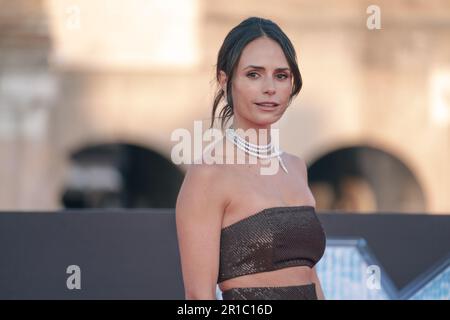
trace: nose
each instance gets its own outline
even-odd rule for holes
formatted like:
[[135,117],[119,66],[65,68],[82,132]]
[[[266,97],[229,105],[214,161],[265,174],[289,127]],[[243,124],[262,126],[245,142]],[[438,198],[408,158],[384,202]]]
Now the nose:
[[275,85],[273,79],[269,78],[268,77],[264,83],[264,93],[270,95],[272,95],[276,93]]

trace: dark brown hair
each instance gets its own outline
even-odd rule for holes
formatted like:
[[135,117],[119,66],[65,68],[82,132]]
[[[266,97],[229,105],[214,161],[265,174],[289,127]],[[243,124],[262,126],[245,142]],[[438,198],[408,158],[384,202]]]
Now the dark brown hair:
[[[252,41],[260,37],[267,37],[277,42],[281,47],[286,57],[293,76],[293,85],[289,101],[289,105],[293,98],[300,92],[302,85],[302,80],[297,61],[296,52],[291,42],[279,26],[270,20],[257,17],[249,17],[231,30],[225,38],[223,43],[219,51],[216,67],[216,79],[219,83],[220,70],[224,71],[227,76],[226,90],[227,94],[225,104],[218,115],[221,120],[221,128],[223,129],[227,121],[234,115],[231,86],[234,72],[242,52],[246,45]],[[220,86],[214,98],[210,128],[214,125],[216,111],[225,94],[224,90]]]

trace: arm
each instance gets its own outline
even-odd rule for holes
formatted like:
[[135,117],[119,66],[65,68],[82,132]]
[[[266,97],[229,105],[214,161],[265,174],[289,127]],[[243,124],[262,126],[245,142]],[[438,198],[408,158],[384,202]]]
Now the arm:
[[[318,299],[320,300],[324,300],[325,298],[321,285],[320,280],[317,275],[316,269],[315,265],[312,269],[312,281],[315,285]],[[307,166],[304,160],[300,158],[296,157],[298,167],[300,168],[301,174],[305,181],[308,186],[308,181]],[[309,189],[309,186],[308,189],[313,206],[315,206],[316,203],[314,197],[312,193]]]
[[196,299],[215,300],[219,265],[220,235],[224,205],[223,194],[219,189],[222,180],[216,167],[212,165],[201,164],[203,165],[193,165],[188,169],[177,199],[176,208],[176,226],[186,300]]
[[306,163],[303,159],[296,156],[294,156],[295,163],[296,169],[298,169],[299,174],[302,180],[304,181],[305,185],[305,189],[306,193],[305,197],[307,198],[306,202],[311,204],[311,205],[315,207],[316,206],[316,202],[314,197],[309,187],[308,176],[307,167]]
[[319,300],[325,300],[325,298],[321,285],[320,280],[317,275],[316,269],[315,265],[312,269],[312,280],[315,285],[316,289],[317,296]]

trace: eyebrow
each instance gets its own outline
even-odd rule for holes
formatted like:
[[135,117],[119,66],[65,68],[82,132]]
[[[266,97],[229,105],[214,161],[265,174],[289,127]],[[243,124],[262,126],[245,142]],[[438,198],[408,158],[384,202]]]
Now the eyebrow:
[[[261,70],[265,70],[265,68],[261,66],[250,65],[246,67],[242,70],[245,70],[249,68]],[[280,67],[275,69],[277,71],[288,71],[291,69],[287,67]]]

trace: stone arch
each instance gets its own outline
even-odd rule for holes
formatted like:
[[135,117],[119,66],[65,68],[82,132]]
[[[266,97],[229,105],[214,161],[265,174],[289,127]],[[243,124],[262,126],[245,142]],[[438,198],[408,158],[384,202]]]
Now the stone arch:
[[326,153],[314,159],[308,169],[309,183],[316,200],[318,209],[331,210],[340,210],[360,212],[423,212],[426,207],[426,199],[423,189],[415,174],[405,162],[395,155],[376,147],[364,145],[342,147]]
[[70,154],[70,163],[66,183],[61,194],[61,203],[66,208],[102,208],[106,207],[133,208],[174,208],[177,196],[184,174],[168,159],[156,151],[140,145],[122,142],[108,142],[106,143],[98,143],[80,146]]

